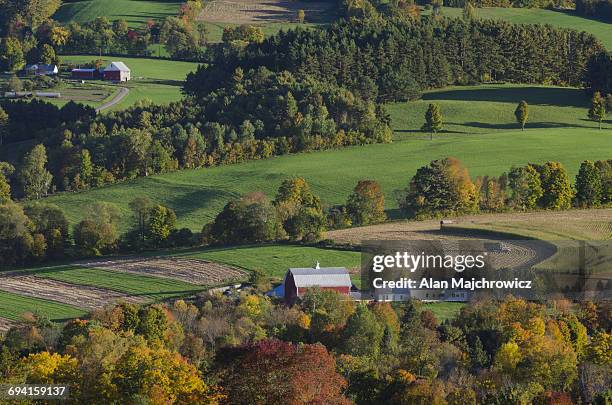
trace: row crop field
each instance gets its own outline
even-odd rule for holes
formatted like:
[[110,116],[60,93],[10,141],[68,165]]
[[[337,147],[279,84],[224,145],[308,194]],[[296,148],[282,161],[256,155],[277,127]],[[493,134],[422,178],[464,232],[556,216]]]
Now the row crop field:
[[359,267],[360,256],[358,252],[323,249],[312,247],[284,245],[270,245],[227,248],[209,248],[186,252],[166,252],[165,256],[147,256],[123,258],[108,258],[72,264],[34,268],[0,273],[0,330],[5,329],[10,322],[18,320],[24,312],[38,313],[56,321],[82,316],[89,310],[117,302],[143,303],[192,296],[214,286],[224,285],[247,280],[249,271],[259,270],[274,280],[281,279],[288,267],[311,267],[318,261],[324,266],[342,266],[355,270]]

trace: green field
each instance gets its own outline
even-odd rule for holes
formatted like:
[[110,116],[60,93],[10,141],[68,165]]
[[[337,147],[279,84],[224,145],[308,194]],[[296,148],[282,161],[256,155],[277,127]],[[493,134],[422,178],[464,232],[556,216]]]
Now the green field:
[[423,303],[422,308],[424,310],[429,310],[434,313],[439,322],[443,322],[447,320],[453,319],[466,304],[457,302],[434,302],[430,303]]
[[271,277],[281,279],[289,267],[313,267],[317,261],[324,267],[337,267],[358,268],[360,264],[360,252],[345,251],[288,245],[268,245],[266,246],[253,246],[222,248],[211,248],[196,252],[176,254],[176,256],[207,260],[239,267],[249,270],[259,270]]
[[80,317],[86,314],[87,311],[70,305],[30,297],[26,297],[4,291],[0,291],[0,317],[15,321],[21,319],[21,315],[27,312],[43,315],[53,321],[58,321],[66,319]]
[[[541,9],[527,8],[476,8],[476,17],[483,19],[498,19],[518,24],[546,24],[588,32],[600,39],[607,49],[612,49],[612,24],[602,21],[579,16],[570,11],[565,12]],[[461,17],[462,13],[462,8],[458,8],[442,7],[442,15],[452,17]]]
[[84,23],[95,19],[100,16],[106,16],[110,20],[125,19],[131,27],[138,27],[145,23],[148,19],[160,20],[177,14],[182,1],[162,0],[80,0],[76,1],[65,2],[55,14],[53,18],[61,22],[66,23],[73,21],[80,23]]
[[[123,61],[131,70],[132,81],[120,84],[130,89],[130,94],[110,110],[116,110],[128,107],[141,100],[150,100],[158,104],[164,104],[182,99],[181,88],[187,74],[197,68],[197,63],[159,59],[124,57],[113,57],[103,56],[103,66],[113,61]],[[99,58],[95,55],[61,55],[63,63],[83,64]],[[92,83],[98,84],[103,82],[93,81]]]
[[129,294],[135,296],[145,297],[153,300],[160,300],[175,297],[190,295],[194,294],[205,289],[205,287],[191,284],[176,280],[113,271],[75,266],[57,266],[43,268],[27,272],[38,277],[42,277],[75,284],[85,285],[114,290]]
[[[580,90],[571,89],[513,86],[473,86],[432,92],[425,95],[423,101],[390,105],[397,140],[393,143],[353,147],[329,151],[291,155],[227,166],[183,171],[142,178],[86,192],[61,194],[47,198],[48,202],[61,205],[73,223],[80,219],[85,205],[95,201],[108,201],[118,204],[126,220],[129,213],[127,203],[137,195],[145,195],[176,210],[179,226],[199,230],[219,212],[228,200],[258,189],[272,197],[282,180],[290,176],[304,176],[326,205],[343,203],[359,179],[370,178],[380,181],[387,198],[386,206],[392,216],[398,205],[393,197],[394,190],[405,187],[418,168],[435,159],[451,156],[459,158],[469,168],[471,176],[498,175],[515,165],[556,160],[564,164],[571,177],[575,175],[582,160],[608,159],[612,150],[612,131],[595,129],[596,124],[586,119],[586,99]],[[426,104],[432,100],[439,101],[450,133],[437,134],[431,142],[427,135],[418,131]],[[530,120],[524,133],[515,127],[513,113],[516,103],[524,97],[531,105]],[[457,98],[470,98],[462,102]]]

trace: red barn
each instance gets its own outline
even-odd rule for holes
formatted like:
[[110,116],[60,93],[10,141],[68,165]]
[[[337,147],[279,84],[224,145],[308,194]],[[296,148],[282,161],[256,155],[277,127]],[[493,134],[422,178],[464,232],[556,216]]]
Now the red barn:
[[122,62],[112,62],[104,69],[103,74],[104,80],[109,81],[120,82],[129,81],[131,78],[131,70]]
[[86,80],[90,80],[97,79],[99,76],[99,71],[96,69],[73,69],[71,72],[73,78],[75,79]]
[[302,296],[309,288],[317,287],[324,290],[334,290],[342,294],[349,295],[352,285],[348,271],[344,268],[338,267],[326,268],[322,268],[317,264],[314,268],[290,268],[287,272],[284,281],[284,301],[289,305],[293,305],[297,299]]

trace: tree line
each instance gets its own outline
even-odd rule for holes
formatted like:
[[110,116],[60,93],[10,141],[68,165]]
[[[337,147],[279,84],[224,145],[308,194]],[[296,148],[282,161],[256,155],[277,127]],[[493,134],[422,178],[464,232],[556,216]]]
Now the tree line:
[[[84,208],[85,216],[70,232],[67,219],[59,207],[38,202],[28,203],[24,207],[10,201],[10,188],[5,176],[15,168],[5,163],[0,165],[0,266],[22,265],[68,257],[80,257],[163,247],[246,244],[285,240],[310,243],[320,240],[324,231],[384,222],[387,218],[385,210],[385,197],[379,182],[367,179],[360,180],[342,205],[325,205],[302,177],[284,179],[272,201],[262,192],[254,192],[228,202],[213,221],[204,225],[201,232],[195,234],[188,228],[176,229],[177,216],[171,208],[155,203],[144,197],[137,197],[129,204],[132,214],[129,232],[120,235],[121,219],[118,208],[114,204],[99,202]],[[467,169],[455,157],[433,161],[417,170],[405,189],[394,191],[397,202],[405,217],[419,219],[486,212],[502,212],[602,207],[612,205],[612,160],[582,162],[573,186],[562,164],[551,162],[514,167],[499,176],[482,176],[472,180]],[[19,175],[27,179],[36,177],[28,183],[34,193],[49,182],[50,174],[42,167],[32,164]]]
[[212,63],[188,75],[185,90],[188,94],[203,97],[227,85],[228,79],[226,72],[233,72],[238,67],[246,70],[263,66],[276,71],[288,70],[302,80],[309,78],[341,86],[366,99],[372,99],[380,102],[416,99],[424,89],[443,87],[450,84],[465,84],[492,81],[505,81],[525,83],[544,83],[579,86],[583,83],[585,69],[590,59],[604,50],[603,45],[590,34],[544,25],[525,25],[489,20],[427,19],[417,22],[393,18],[381,21],[369,19],[340,21],[322,30],[290,30],[239,49],[224,47],[218,49]]
[[609,20],[612,20],[612,1],[608,0],[575,0],[575,7],[578,14],[590,17],[596,17]]
[[[164,106],[141,103],[125,110],[96,117],[92,109],[69,103],[60,109],[46,102],[5,102],[0,107],[0,132],[5,143],[36,139],[43,142],[37,149],[36,157],[52,176],[52,181],[43,183],[47,186],[33,196],[16,174],[12,179],[14,197],[36,198],[54,191],[86,189],[122,180],[180,169],[215,166],[299,152],[391,141],[390,119],[384,109],[373,102],[360,99],[347,90],[328,84],[311,81],[306,85],[298,81],[288,72],[275,73],[261,68],[245,72],[236,68],[227,87],[200,100],[190,99]],[[32,150],[11,164],[20,167],[34,155]]]
[[469,303],[455,315],[442,322],[428,307],[416,301],[401,303],[356,303],[332,290],[308,289],[295,306],[288,307],[259,293],[266,283],[256,275],[251,286],[228,295],[202,293],[193,300],[145,306],[124,303],[97,310],[83,318],[56,325],[39,315],[28,314],[0,340],[0,382],[15,384],[66,384],[70,386],[70,403],[124,403],[275,404],[404,404],[429,403],[437,405],[482,404],[606,403],[609,399],[610,329],[610,303],[588,301],[576,304],[558,297],[541,303],[508,297],[500,302],[484,299]]

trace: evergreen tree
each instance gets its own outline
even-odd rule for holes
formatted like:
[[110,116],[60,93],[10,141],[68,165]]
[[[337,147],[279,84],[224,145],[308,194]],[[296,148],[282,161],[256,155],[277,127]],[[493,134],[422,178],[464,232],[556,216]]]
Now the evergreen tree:
[[591,101],[591,106],[588,112],[588,116],[590,119],[599,123],[599,129],[602,130],[602,122],[606,117],[607,113],[606,108],[606,100],[602,96],[600,92],[595,92]]
[[526,101],[522,100],[518,105],[515,111],[515,116],[517,121],[521,127],[522,130],[524,130],[525,125],[528,119],[528,105]]
[[46,148],[41,144],[37,144],[25,157],[19,172],[19,178],[23,187],[23,193],[28,198],[39,199],[47,194],[51,185],[52,179],[51,173],[46,169],[47,159]]
[[427,110],[425,114],[425,123],[421,128],[423,131],[430,132],[430,139],[433,139],[433,134],[438,132],[442,129],[443,125],[442,119],[442,115],[439,104],[435,103],[430,103]]
[[0,107],[0,146],[4,145],[3,144],[3,141],[6,136],[8,133],[9,117],[8,115],[2,107]]
[[593,162],[588,160],[583,162],[580,167],[579,172],[576,177],[576,194],[574,200],[576,206],[581,207],[590,207],[599,206],[601,202],[602,192],[602,184],[599,171]]

